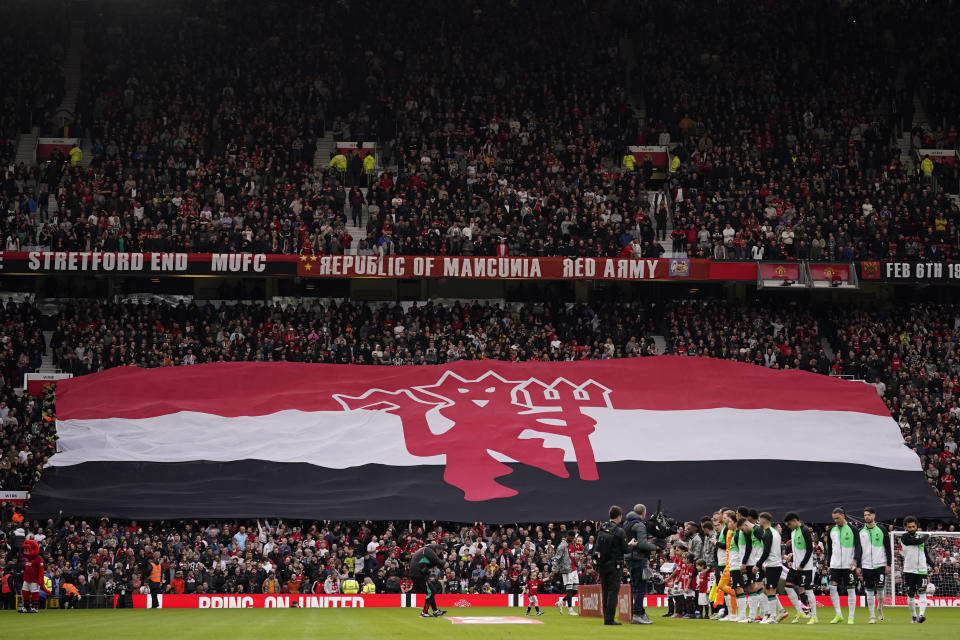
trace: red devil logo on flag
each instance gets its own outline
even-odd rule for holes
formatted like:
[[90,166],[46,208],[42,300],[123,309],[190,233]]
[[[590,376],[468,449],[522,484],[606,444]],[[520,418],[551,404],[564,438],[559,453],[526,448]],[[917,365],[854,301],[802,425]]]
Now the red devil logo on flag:
[[577,384],[560,377],[548,383],[532,378],[525,380],[508,380],[490,371],[472,381],[448,371],[435,384],[395,390],[370,389],[358,396],[339,394],[332,396],[347,410],[377,410],[399,416],[402,420],[405,445],[411,455],[423,457],[441,455],[446,457],[444,481],[463,490],[466,501],[479,501],[516,496],[517,491],[496,481],[514,470],[496,458],[497,454],[563,478],[569,478],[562,448],[546,446],[545,440],[552,436],[569,437],[575,457],[580,480],[598,480],[598,471],[590,439],[597,422],[581,410],[590,407],[610,407],[609,389],[592,380]]

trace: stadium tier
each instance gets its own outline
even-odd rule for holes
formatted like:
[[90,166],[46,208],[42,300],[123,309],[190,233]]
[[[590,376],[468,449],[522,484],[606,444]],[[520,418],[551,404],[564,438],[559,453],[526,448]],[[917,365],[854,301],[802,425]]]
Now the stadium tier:
[[[464,636],[474,624],[540,624],[553,635],[589,633],[590,617],[651,623],[644,604],[672,619],[715,618],[769,624],[884,622],[900,638],[902,624],[926,624],[927,607],[960,607],[960,125],[955,56],[948,55],[960,4],[836,1],[9,2],[0,7],[0,609],[394,608],[369,635],[437,635],[407,627],[401,617],[444,617],[446,607],[503,607],[486,615],[448,615]],[[52,618],[0,614],[4,629],[20,635]],[[949,637],[951,617],[936,610],[925,630]],[[274,630],[292,635],[330,631],[294,626]],[[224,633],[183,619],[203,637]]]

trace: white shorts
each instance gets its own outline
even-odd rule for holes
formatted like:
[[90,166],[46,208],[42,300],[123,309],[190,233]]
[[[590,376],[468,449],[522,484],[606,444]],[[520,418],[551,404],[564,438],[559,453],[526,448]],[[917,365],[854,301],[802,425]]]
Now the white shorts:
[[705,606],[710,604],[709,599],[709,593],[698,593],[698,605]]
[[539,605],[538,597],[536,594],[532,594],[528,596],[529,607],[530,606],[534,606],[538,607]]
[[579,576],[577,571],[573,571],[569,573],[562,574],[562,579],[564,586],[574,586],[579,585]]
[[40,587],[39,583],[33,582],[24,582],[22,586],[22,591],[27,591],[32,593],[36,593],[40,592]]

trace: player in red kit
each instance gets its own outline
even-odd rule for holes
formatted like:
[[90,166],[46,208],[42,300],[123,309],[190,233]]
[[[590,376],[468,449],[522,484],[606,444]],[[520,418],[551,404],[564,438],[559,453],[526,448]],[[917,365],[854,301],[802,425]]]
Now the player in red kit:
[[531,612],[531,607],[535,607],[537,616],[544,615],[539,607],[538,594],[539,589],[543,583],[539,578],[538,570],[532,569],[528,579],[524,586],[524,592],[528,597],[528,604],[525,615],[529,616]]
[[30,539],[23,542],[24,564],[23,584],[21,593],[22,601],[20,613],[37,613],[40,598],[39,594],[41,590],[48,593],[44,581],[44,567],[39,545],[35,540]]

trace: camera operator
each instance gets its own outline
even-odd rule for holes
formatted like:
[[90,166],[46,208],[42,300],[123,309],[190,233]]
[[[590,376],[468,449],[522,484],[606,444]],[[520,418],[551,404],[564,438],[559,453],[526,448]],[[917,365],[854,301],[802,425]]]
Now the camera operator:
[[622,509],[616,505],[612,505],[609,510],[609,520],[600,526],[597,535],[594,553],[600,580],[602,595],[602,606],[605,625],[621,625],[615,618],[624,556],[636,542],[627,543],[624,530],[619,526],[623,519]]
[[650,552],[656,550],[657,546],[650,542],[645,521],[646,517],[646,507],[642,504],[636,504],[628,514],[625,523],[625,530],[626,538],[636,543],[631,549],[626,558],[633,590],[634,599],[633,606],[633,624],[652,624],[645,611],[644,600],[647,590],[647,584],[646,573],[649,569]]

